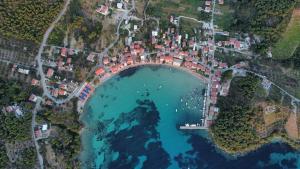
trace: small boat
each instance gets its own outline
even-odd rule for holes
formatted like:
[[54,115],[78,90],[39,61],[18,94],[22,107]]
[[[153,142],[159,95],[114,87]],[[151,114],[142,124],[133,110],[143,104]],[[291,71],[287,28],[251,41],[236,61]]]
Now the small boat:
[[176,108],[176,113],[178,111]]

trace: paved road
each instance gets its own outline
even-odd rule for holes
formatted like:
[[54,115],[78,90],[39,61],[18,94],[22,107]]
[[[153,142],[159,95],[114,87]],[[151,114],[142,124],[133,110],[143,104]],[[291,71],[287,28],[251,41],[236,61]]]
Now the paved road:
[[[51,100],[56,101],[56,99],[52,97],[46,86],[45,77],[42,66],[41,55],[44,49],[44,47],[50,34],[54,28],[56,23],[58,22],[65,13],[69,4],[70,4],[70,0],[67,0],[63,8],[58,15],[54,21],[52,22],[50,26],[45,33],[37,55],[36,58],[36,60],[38,64],[38,71],[41,77],[41,84],[43,88],[44,95],[45,95],[51,99]],[[39,164],[41,169],[43,169],[44,168],[43,163],[43,158],[39,152],[39,146],[35,137],[34,130],[36,115],[37,112],[40,108],[41,99],[40,97],[37,101],[36,105],[32,113],[32,125],[31,123],[32,130],[32,135],[35,145],[37,153]]]
[[[288,92],[273,82],[269,80],[267,80],[271,82],[270,83],[278,88],[284,93],[289,96],[296,102],[300,102],[300,99],[299,99],[292,95]],[[266,76],[259,74],[255,72],[248,70],[244,70],[249,73],[255,74],[255,75],[265,79],[267,79]]]
[[[206,22],[199,20],[198,20],[195,18],[184,16],[179,16],[178,19],[178,24],[180,23],[180,19],[183,18],[192,20],[196,22],[204,24],[205,22],[206,24]],[[179,26],[180,25],[178,25],[178,26]]]
[[[43,71],[42,63],[41,59],[41,55],[43,51],[47,41],[50,34],[54,28],[55,26],[61,18],[65,13],[67,9],[69,4],[70,4],[70,0],[67,0],[64,5],[63,9],[60,12],[56,18],[51,24],[45,33],[37,55],[36,58],[36,59],[38,66],[38,70],[39,74],[41,77],[41,85],[43,88],[44,95],[46,96],[54,102],[59,104],[64,102],[65,101],[58,100],[51,95],[49,90],[47,88],[46,82],[45,75]],[[65,100],[70,100],[70,98],[69,98]]]
[[35,122],[37,112],[40,108],[40,104],[42,100],[43,99],[39,98],[38,99],[35,106],[34,110],[32,112],[32,119],[31,126],[32,134],[32,138],[34,142],[36,149],[38,159],[39,163],[40,169],[43,169],[44,168],[43,163],[43,158],[41,154],[40,153],[39,146],[35,137],[34,128],[36,124],[36,120]]

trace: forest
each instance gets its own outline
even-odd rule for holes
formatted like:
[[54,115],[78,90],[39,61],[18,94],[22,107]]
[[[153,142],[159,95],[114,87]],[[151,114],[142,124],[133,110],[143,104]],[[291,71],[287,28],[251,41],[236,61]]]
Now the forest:
[[220,112],[216,120],[211,129],[213,139],[218,146],[222,149],[229,153],[237,153],[247,151],[256,147],[260,144],[260,139],[257,135],[253,127],[253,122],[256,114],[252,111],[251,106],[254,95],[258,85],[260,81],[258,78],[251,75],[247,75],[249,76],[234,78],[232,81],[228,97],[219,97],[218,102],[218,107],[220,108]]
[[3,140],[7,141],[24,140],[31,139],[31,126],[30,128],[31,122],[31,113],[26,111],[28,111],[32,108],[32,104],[27,101],[31,92],[31,88],[28,88],[24,86],[19,82],[15,81],[9,81],[2,79],[0,79],[0,108],[14,104],[21,106],[24,112],[24,116],[17,118],[16,118],[14,113],[10,113],[6,115],[4,113],[0,113],[0,141]]
[[273,1],[267,0],[243,0],[241,1],[230,1],[230,5],[234,10],[234,20],[231,26],[231,29],[237,31],[252,33],[256,34],[260,36],[259,40],[257,40],[261,42],[258,44],[253,46],[253,49],[257,52],[265,52],[267,48],[273,45],[278,41],[285,29],[291,17],[291,15],[297,1],[298,0],[271,0]]
[[54,110],[49,108],[45,108],[44,111],[39,113],[37,118],[45,121],[50,124],[57,134],[55,137],[50,137],[48,141],[51,145],[57,157],[58,156],[64,156],[64,162],[67,168],[75,168],[79,166],[78,160],[77,158],[79,154],[80,150],[80,137],[79,132],[80,128],[79,115],[76,110],[77,100],[72,100],[73,106],[72,104],[73,109],[64,111],[65,110]]
[[[31,132],[31,124],[32,116],[30,110],[32,107],[32,103],[28,102],[29,94],[33,91],[32,87],[28,87],[20,82],[16,81],[0,79],[0,106],[1,108],[5,107],[9,105],[16,104],[23,108],[24,115],[20,117],[16,117],[14,113],[0,113],[0,168],[5,168],[9,163],[4,144],[7,143],[13,143],[16,141],[24,141],[31,140],[32,137]],[[22,156],[21,160],[18,160],[16,164],[17,168],[26,168],[30,169],[34,166],[36,158],[35,149],[29,148],[22,151],[21,156]]]
[[49,25],[54,19],[63,6],[63,0],[47,0],[49,1],[41,0],[37,0],[15,1],[5,0],[0,2],[0,21],[1,19],[0,34],[9,37],[13,37],[18,39],[34,41],[35,42],[39,42]]

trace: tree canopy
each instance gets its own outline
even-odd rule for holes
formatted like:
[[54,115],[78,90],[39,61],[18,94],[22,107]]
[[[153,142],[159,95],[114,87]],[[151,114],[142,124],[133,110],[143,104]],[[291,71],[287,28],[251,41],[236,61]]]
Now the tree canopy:
[[240,78],[234,78],[231,83],[229,94],[227,97],[220,97],[218,101],[218,105],[220,108],[220,112],[216,120],[211,129],[214,140],[219,147],[230,153],[242,152],[251,149],[256,146],[260,144],[260,139],[257,135],[253,126],[253,119],[255,119],[255,114],[251,107],[251,102],[254,95],[259,82],[259,78],[251,76]]
[[20,39],[35,41],[35,42],[39,41],[49,25],[54,19],[57,15],[61,8],[63,4],[63,0],[47,0],[49,1],[41,0],[37,0],[15,1],[5,0],[0,2],[0,21],[1,19],[0,33],[6,36],[13,37]]

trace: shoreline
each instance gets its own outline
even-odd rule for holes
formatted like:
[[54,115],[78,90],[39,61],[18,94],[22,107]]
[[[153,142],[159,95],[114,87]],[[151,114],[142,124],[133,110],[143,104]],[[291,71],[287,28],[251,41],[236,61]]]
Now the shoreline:
[[180,66],[176,66],[168,64],[157,63],[151,62],[147,62],[143,63],[140,63],[134,64],[127,66],[125,66],[116,72],[114,73],[107,73],[105,74],[99,79],[100,81],[97,85],[89,83],[94,89],[93,93],[91,93],[90,97],[83,102],[82,101],[78,101],[78,103],[77,107],[78,113],[82,114],[86,102],[88,102],[89,98],[92,97],[96,89],[97,88],[103,84],[103,83],[117,75],[121,72],[129,69],[132,68],[144,66],[164,66],[181,70],[192,75],[193,76],[201,80],[203,83],[208,84],[209,79],[202,75],[187,68]]
[[214,146],[217,152],[221,154],[227,158],[232,158],[234,159],[248,155],[250,153],[257,151],[261,148],[265,146],[266,146],[277,143],[284,144],[285,144],[291,147],[293,150],[298,151],[300,152],[300,146],[297,146],[292,143],[292,141],[283,136],[280,135],[280,133],[274,133],[267,137],[262,139],[260,144],[254,145],[242,151],[238,151],[234,152],[232,151],[228,151],[225,149],[224,149],[217,144],[215,142],[213,138],[213,134],[211,130],[208,130],[210,139],[211,137],[211,142]]
[[[157,63],[151,62],[147,62],[143,63],[140,63],[127,66],[125,66],[116,72],[114,73],[107,73],[105,74],[99,79],[100,81],[97,85],[89,83],[94,89],[93,93],[91,93],[90,97],[83,102],[82,101],[78,101],[77,106],[77,110],[79,114],[79,119],[81,118],[84,113],[84,107],[86,103],[94,94],[95,90],[99,87],[104,83],[115,76],[119,74],[120,72],[125,71],[131,68],[146,66],[165,66],[171,68],[178,69],[190,74],[200,80],[205,84],[207,85],[209,79],[202,75],[187,68],[180,66],[176,66],[168,64]],[[85,127],[83,123],[80,124],[82,124],[82,128],[79,131],[79,132],[80,137],[85,130]],[[204,102],[206,102],[207,97],[205,97]],[[205,107],[205,111],[206,109],[206,108],[204,104],[203,107]],[[203,114],[205,113],[204,111]]]
[[[176,69],[182,71],[183,71],[194,77],[206,86],[206,90],[207,90],[208,78],[194,71],[182,66],[176,66],[168,64],[157,63],[149,62],[145,63],[140,63],[122,67],[121,69],[114,73],[106,73],[102,76],[99,78],[100,82],[96,84],[93,84],[94,79],[90,82],[86,82],[91,85],[94,89],[93,93],[91,93],[90,97],[83,102],[82,101],[78,101],[78,110],[82,110],[79,112],[79,120],[81,124],[81,127],[78,133],[80,137],[81,142],[83,142],[84,138],[84,133],[88,131],[89,130],[86,126],[81,119],[85,114],[84,109],[85,105],[94,94],[95,94],[95,90],[102,85],[107,81],[113,78],[121,72],[133,68],[147,66],[161,66],[169,69],[170,68]],[[205,95],[204,97],[203,104],[205,103],[206,99],[207,99]],[[81,148],[80,152],[83,152],[84,148],[82,145]],[[206,108],[206,107],[207,106],[203,105],[203,110],[207,109]]]

